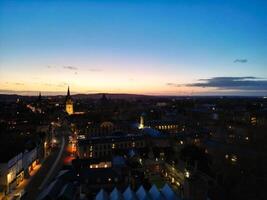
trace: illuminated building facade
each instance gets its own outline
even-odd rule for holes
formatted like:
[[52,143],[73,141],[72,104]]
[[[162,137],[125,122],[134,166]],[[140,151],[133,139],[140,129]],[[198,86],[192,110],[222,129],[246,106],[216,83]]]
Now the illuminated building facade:
[[30,149],[19,148],[18,152],[16,148],[14,151],[10,150],[10,152],[5,154],[6,155],[1,154],[0,161],[0,199],[1,199],[17,188],[25,178],[27,178],[31,176],[31,172],[35,169],[38,160],[37,155],[37,147],[34,147]]
[[0,185],[3,189],[0,193],[0,197],[5,195],[6,194],[10,193],[11,190],[16,188],[17,185],[24,179],[23,160],[23,155],[22,153],[18,153],[17,155],[10,159],[0,163],[0,174],[1,172],[0,181]]
[[172,133],[176,133],[184,131],[184,127],[185,128],[183,124],[177,121],[173,120],[154,120],[146,121],[145,123],[144,116],[145,115],[141,115],[140,120],[140,122],[139,129],[148,128],[153,128],[160,131],[165,132]]
[[181,121],[175,120],[149,120],[145,119],[146,114],[144,113],[142,113],[140,117],[139,127],[137,128],[141,129],[148,128],[152,128],[163,132],[176,133],[183,131],[184,131],[184,127],[185,127]]
[[133,134],[137,132],[137,130],[131,127],[131,126],[129,123],[120,121],[121,122],[117,122],[106,121],[99,123],[87,124],[84,130],[84,131],[88,137],[99,137],[112,136],[118,134],[122,132],[125,132]]
[[128,150],[133,148],[140,149],[145,148],[146,144],[143,136],[131,135],[132,136],[110,137],[97,137],[88,139],[80,140],[78,141],[77,152],[79,156],[81,159],[86,158],[95,158],[108,157],[112,156],[115,150]]

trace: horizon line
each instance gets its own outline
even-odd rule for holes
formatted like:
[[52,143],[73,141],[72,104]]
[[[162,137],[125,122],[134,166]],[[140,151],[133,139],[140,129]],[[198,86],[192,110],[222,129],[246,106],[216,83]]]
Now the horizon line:
[[[73,96],[78,95],[99,95],[103,94],[110,95],[136,95],[145,96],[164,97],[225,97],[266,97],[266,95],[254,94],[255,95],[247,94],[220,94],[216,93],[200,94],[187,94],[189,95],[181,94],[182,95],[176,94],[163,94],[135,93],[122,93],[102,92],[87,93],[81,92],[71,92],[72,97]],[[26,96],[30,97],[37,96],[41,93],[42,96],[62,96],[66,95],[66,91],[30,91],[32,90],[26,91],[6,90],[0,90],[0,95],[9,95]]]

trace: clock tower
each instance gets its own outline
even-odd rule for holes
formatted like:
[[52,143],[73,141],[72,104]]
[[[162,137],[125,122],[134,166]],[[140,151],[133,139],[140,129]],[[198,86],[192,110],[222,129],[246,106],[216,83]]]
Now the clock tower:
[[66,108],[65,108],[67,113],[69,114],[67,115],[72,115],[74,111],[73,110],[73,102],[70,95],[70,90],[68,86],[68,89],[66,99]]

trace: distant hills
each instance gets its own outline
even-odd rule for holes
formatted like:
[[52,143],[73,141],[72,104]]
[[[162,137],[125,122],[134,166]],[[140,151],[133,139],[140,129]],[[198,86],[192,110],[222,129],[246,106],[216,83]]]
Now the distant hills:
[[[95,93],[93,94],[72,94],[71,96],[74,100],[83,99],[94,99],[94,100],[102,98],[103,94],[105,94],[106,98],[109,99],[122,99],[129,100],[160,99],[167,99],[174,98],[178,99],[205,98],[261,98],[263,97],[251,96],[200,96],[182,96],[152,95],[132,94],[123,93]],[[39,97],[37,95],[33,96],[34,95],[28,95],[8,94],[0,94],[0,101],[10,102],[14,102],[18,99],[25,100],[35,100]],[[56,99],[61,99],[65,98],[66,94],[54,95],[42,95],[43,98]]]
[[72,95],[72,98],[77,99],[84,99],[88,98],[93,99],[98,99],[102,98],[103,94],[105,94],[106,98],[109,99],[137,99],[152,98],[156,98],[160,96],[145,95],[135,94],[117,93],[97,93],[95,94],[76,94]]
[[[106,98],[109,99],[143,99],[160,98],[165,97],[163,98],[167,98],[170,96],[158,96],[148,95],[132,94],[114,93],[97,93],[93,94],[74,94],[70,96],[74,99],[101,99],[103,95],[104,94],[105,94]],[[18,99],[26,99],[24,100],[36,99],[39,97],[37,96],[22,95],[12,94],[0,94],[0,101],[15,101]],[[55,99],[59,98],[60,99],[65,98],[65,95],[42,95],[43,98],[48,98]]]

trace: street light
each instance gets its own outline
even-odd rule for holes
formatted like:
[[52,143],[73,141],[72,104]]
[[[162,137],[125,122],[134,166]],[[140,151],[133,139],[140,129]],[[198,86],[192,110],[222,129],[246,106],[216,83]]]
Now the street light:
[[190,172],[186,170],[185,173],[185,177],[188,178],[190,177]]

